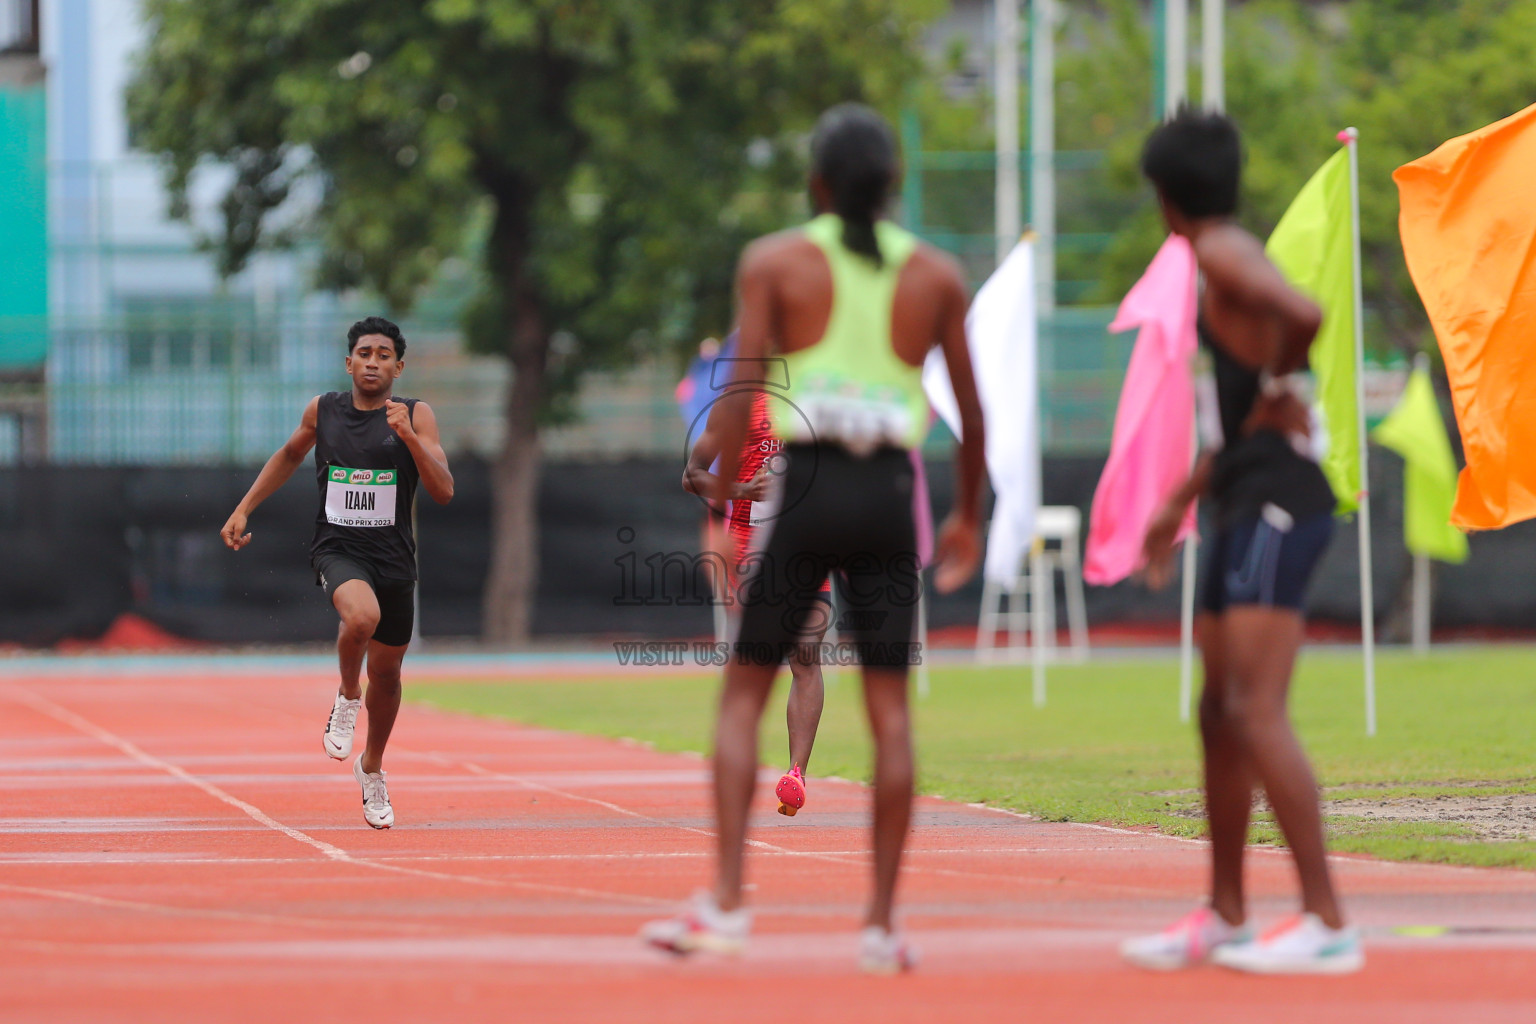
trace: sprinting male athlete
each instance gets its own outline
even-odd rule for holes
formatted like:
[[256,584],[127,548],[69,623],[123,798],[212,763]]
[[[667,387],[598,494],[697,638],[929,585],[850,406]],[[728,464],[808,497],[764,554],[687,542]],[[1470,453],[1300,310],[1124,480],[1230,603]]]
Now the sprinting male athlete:
[[[1288,285],[1255,237],[1235,224],[1241,160],[1239,133],[1227,117],[1184,109],[1152,133],[1145,145],[1141,167],[1156,188],[1168,228],[1191,241],[1204,282],[1197,320],[1201,343],[1212,355],[1221,438],[1150,526],[1144,549],[1150,583],[1161,586],[1169,578],[1176,532],[1193,499],[1207,497],[1215,519],[1197,624],[1205,675],[1199,718],[1212,857],[1211,901],[1160,933],[1124,943],[1125,958],[1146,967],[1169,970],[1211,961],[1233,968],[1262,973],[1343,973],[1360,969],[1364,960],[1356,930],[1345,926],[1327,864],[1317,788],[1311,767],[1288,718],[1287,697],[1295,659],[1304,637],[1303,608],[1306,586],[1330,539],[1335,498],[1309,450],[1306,409],[1285,385],[1286,376],[1303,368],[1323,315],[1317,305]],[[1243,888],[1243,861],[1254,786],[1262,786],[1297,866],[1304,912],[1257,938],[1249,928]]]
[[[835,570],[844,589],[851,636],[862,664],[865,701],[874,741],[874,889],[860,938],[860,965],[869,972],[893,973],[911,968],[915,954],[893,922],[894,897],[911,808],[914,779],[907,688],[920,577],[912,499],[915,473],[909,452],[925,438],[930,412],[920,379],[925,356],[937,344],[943,347],[963,423],[956,507],[937,535],[935,584],[946,593],[971,577],[979,559],[979,493],[983,470],[983,423],[966,342],[967,290],[955,262],[881,217],[899,168],[893,133],[871,109],[848,103],[824,113],[813,136],[810,190],[819,215],[805,227],[758,240],[747,249],[737,270],[742,359],[779,358],[788,371],[787,401],[772,403],[775,436],[787,442],[782,504],[746,588],[735,652],[726,666],[716,728],[713,769],[719,859],[715,885],[679,916],[647,925],[642,934],[652,945],[678,953],[742,950],[751,926],[742,903],[743,849],[758,765],[758,723],[779,666],[797,645],[822,579]],[[741,388],[722,398],[721,465],[714,498],[721,501],[734,480],[751,411],[750,390]]]
[[[759,530],[768,530],[783,500],[779,484],[787,464],[782,443],[774,435],[767,391],[757,391],[753,397],[749,423],[734,484],[725,490],[731,500],[727,520],[730,546],[727,558],[728,599],[734,604],[741,595],[741,575],[751,556],[761,548]],[[791,766],[776,786],[780,814],[792,816],[804,807],[807,795],[805,777],[824,705],[824,683],[819,647],[830,625],[831,591],[828,578],[815,594],[824,607],[805,626],[804,641],[791,659],[791,684],[786,711]],[[718,402],[712,407],[706,426],[692,448],[683,479],[684,490],[707,498],[723,488],[710,469],[720,454],[720,417],[727,404]]]
[[221,531],[226,545],[237,552],[252,540],[246,526],[251,512],[287,481],[313,447],[320,502],[310,555],[318,583],[339,613],[338,652],[341,682],[322,739],[327,755],[341,761],[352,753],[356,720],[363,696],[359,675],[366,656],[368,727],[366,747],[352,767],[361,789],[365,822],[377,829],[390,828],[395,821],[383,770],[383,756],[401,701],[401,665],[414,631],[416,551],[412,520],[418,483],[441,505],[453,498],[454,486],[431,407],[417,399],[394,399],[392,388],[404,369],[406,343],[395,323],[371,316],[351,325],[345,364],[352,381],[351,391],[327,393],[310,400],[291,438],[272,455]]

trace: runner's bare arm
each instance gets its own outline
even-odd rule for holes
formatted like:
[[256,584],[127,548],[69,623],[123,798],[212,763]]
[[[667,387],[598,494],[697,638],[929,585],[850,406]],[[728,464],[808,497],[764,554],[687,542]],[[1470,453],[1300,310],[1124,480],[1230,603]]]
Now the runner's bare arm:
[[301,422],[285,444],[271,456],[222,529],[221,536],[229,549],[237,551],[250,542],[251,534],[246,531],[249,516],[259,505],[284,484],[303,461],[315,444],[319,397],[309,401],[301,417]]
[[1173,555],[1178,531],[1192,502],[1205,493],[1209,486],[1214,460],[1214,454],[1206,453],[1200,457],[1186,482],[1167,500],[1148,526],[1142,549],[1142,577],[1151,589],[1158,590],[1165,586],[1172,578]]
[[710,469],[720,454],[717,419],[721,414],[723,403],[717,403],[711,410],[705,429],[694,444],[683,476],[682,485],[685,491],[707,499],[721,489],[725,490],[731,499],[760,500],[765,496],[767,475],[766,469],[760,471],[751,481],[732,483],[728,488]]
[[[683,474],[682,485],[686,492],[705,497],[712,495],[718,485],[717,477],[708,470],[719,454],[719,445],[711,426],[707,424],[705,429],[695,441]],[[719,410],[717,405],[710,413],[711,424]]]
[[1227,340],[1234,344],[1252,343],[1256,350],[1247,354],[1251,360],[1277,377],[1300,370],[1307,365],[1308,350],[1322,323],[1322,312],[1316,303],[1290,285],[1251,235],[1235,230],[1210,232],[1198,242],[1199,263],[1208,285],[1229,299],[1262,317],[1265,324],[1273,324],[1273,330]]
[[965,323],[969,297],[959,269],[946,261],[942,287],[943,301],[939,338],[959,410],[961,425],[955,506],[940,529],[935,544],[935,587],[942,593],[952,592],[970,579],[980,562],[980,490],[985,468],[985,427],[969,353]]
[[454,496],[454,484],[445,453],[441,445],[435,414],[427,403],[419,401],[414,405],[414,414],[405,403],[390,400],[385,403],[388,423],[411,453],[417,467],[422,485],[437,504],[447,504]]

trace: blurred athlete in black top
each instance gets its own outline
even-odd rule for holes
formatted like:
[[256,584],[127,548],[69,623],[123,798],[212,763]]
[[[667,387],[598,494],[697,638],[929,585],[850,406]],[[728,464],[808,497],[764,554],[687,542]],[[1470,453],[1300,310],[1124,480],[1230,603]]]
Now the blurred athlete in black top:
[[[1205,665],[1200,720],[1213,863],[1211,901],[1161,933],[1125,942],[1123,955],[1142,966],[1170,970],[1210,960],[1233,968],[1263,973],[1345,973],[1364,963],[1357,933],[1344,925],[1328,868],[1315,777],[1286,713],[1293,664],[1304,637],[1303,606],[1306,586],[1331,537],[1334,496],[1311,451],[1308,412],[1284,379],[1304,367],[1323,316],[1317,304],[1291,287],[1267,257],[1261,242],[1234,222],[1242,157],[1237,129],[1227,117],[1184,109],[1148,137],[1142,160],[1143,171],[1155,186],[1169,230],[1190,240],[1203,278],[1197,329],[1212,357],[1221,435],[1150,527],[1145,542],[1148,582],[1161,586],[1169,577],[1176,531],[1193,499],[1207,497],[1214,514],[1216,534],[1208,540],[1202,607],[1196,623]],[[1247,922],[1242,870],[1254,786],[1262,786],[1297,865],[1304,912],[1256,939]]]
[[396,324],[376,316],[355,323],[348,332],[347,370],[352,379],[352,390],[321,395],[309,402],[293,435],[268,461],[221,531],[226,545],[237,552],[252,540],[246,522],[256,507],[285,483],[314,447],[319,503],[311,555],[316,577],[340,615],[338,648],[341,682],[323,738],[325,753],[341,761],[352,752],[356,716],[362,701],[360,671],[367,655],[369,728],[366,748],[352,768],[362,789],[365,820],[375,828],[390,828],[394,820],[381,762],[401,699],[400,666],[413,633],[416,551],[412,519],[418,483],[441,505],[453,498],[453,483],[431,408],[423,401],[393,398],[393,385],[404,369],[405,342]]

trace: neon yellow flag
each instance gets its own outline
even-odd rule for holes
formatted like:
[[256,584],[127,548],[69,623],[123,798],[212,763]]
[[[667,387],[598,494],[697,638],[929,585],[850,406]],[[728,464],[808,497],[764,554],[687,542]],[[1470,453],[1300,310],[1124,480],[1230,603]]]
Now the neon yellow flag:
[[1342,148],[1325,163],[1295,198],[1266,244],[1266,252],[1290,282],[1318,302],[1324,314],[1324,321],[1310,352],[1310,363],[1317,382],[1317,402],[1327,431],[1328,447],[1322,466],[1337,499],[1339,514],[1356,510],[1361,489],[1361,457],[1357,400],[1353,246],[1348,149]]
[[1457,491],[1457,466],[1428,372],[1415,369],[1396,408],[1372,433],[1373,440],[1401,455],[1405,461],[1405,502],[1404,525],[1406,547],[1413,553],[1456,564],[1468,558],[1468,538],[1449,522]]

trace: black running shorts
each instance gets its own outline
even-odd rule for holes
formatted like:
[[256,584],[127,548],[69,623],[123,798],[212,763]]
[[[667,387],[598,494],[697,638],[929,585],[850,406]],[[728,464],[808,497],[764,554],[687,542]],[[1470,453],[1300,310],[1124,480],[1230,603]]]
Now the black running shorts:
[[922,588],[913,517],[914,470],[907,451],[885,447],[864,458],[835,445],[791,445],[786,448],[789,462],[783,481],[781,512],[761,528],[770,531],[765,544],[744,561],[741,621],[733,654],[739,659],[757,664],[781,664],[793,650],[796,641],[828,614],[829,606],[817,596],[823,579],[835,573],[842,612],[836,624],[841,642],[851,643],[861,665],[906,669],[921,655],[912,639],[915,615]]
[[1218,615],[1234,605],[1253,605],[1302,610],[1308,583],[1331,538],[1333,527],[1332,513],[1313,514],[1296,520],[1275,505],[1265,505],[1262,515],[1219,530],[1209,547],[1210,554],[1203,585],[1202,608]]
[[351,580],[363,580],[373,591],[380,607],[380,617],[372,639],[388,646],[407,646],[412,639],[415,611],[415,581],[383,578],[362,561],[339,554],[321,553],[313,562],[317,585],[321,586],[328,598],[333,597],[336,588]]

